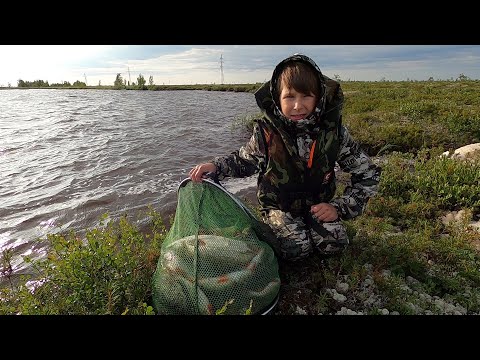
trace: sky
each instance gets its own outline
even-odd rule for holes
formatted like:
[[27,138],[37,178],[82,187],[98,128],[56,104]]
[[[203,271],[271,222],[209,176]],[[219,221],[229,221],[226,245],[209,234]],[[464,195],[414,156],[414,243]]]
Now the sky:
[[148,83],[151,75],[155,85],[198,84],[232,84],[264,82],[269,80],[276,64],[286,57],[295,53],[302,53],[312,58],[317,64],[325,75],[347,81],[373,81],[388,80],[392,81],[415,80],[443,80],[456,79],[462,74],[472,79],[480,79],[480,45],[110,45],[0,45],[0,86],[17,86],[18,80],[28,81],[43,80],[50,84],[57,83],[81,81],[90,86],[97,85],[113,85],[118,73],[129,82],[136,82],[140,73]]

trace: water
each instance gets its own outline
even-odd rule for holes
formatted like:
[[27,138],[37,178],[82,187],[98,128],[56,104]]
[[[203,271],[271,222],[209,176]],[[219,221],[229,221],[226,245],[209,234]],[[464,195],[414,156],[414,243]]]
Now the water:
[[[126,213],[130,215],[143,213],[150,206],[166,217],[175,211],[177,186],[195,164],[207,161],[214,156],[231,153],[245,143],[250,134],[245,128],[232,126],[237,118],[259,112],[252,93],[193,91],[139,91],[30,89],[0,91],[0,251],[7,248],[14,249],[13,269],[15,274],[28,273],[28,267],[23,261],[21,255],[29,255],[35,259],[45,255],[45,243],[32,240],[45,238],[46,234],[72,229],[79,232],[98,225],[101,215],[107,213],[112,220]],[[249,185],[248,179],[231,179],[224,183],[234,193]]]

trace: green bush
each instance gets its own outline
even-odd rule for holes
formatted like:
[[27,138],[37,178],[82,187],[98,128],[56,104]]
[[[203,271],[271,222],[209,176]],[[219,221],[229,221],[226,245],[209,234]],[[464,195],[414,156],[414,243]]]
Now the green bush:
[[144,235],[124,216],[115,222],[103,223],[108,216],[103,216],[101,225],[86,232],[85,238],[80,238],[72,231],[67,233],[51,234],[46,237],[49,243],[47,255],[43,260],[33,262],[26,257],[37,272],[37,277],[24,278],[18,283],[2,289],[0,293],[1,302],[0,313],[5,314],[144,314],[154,313],[150,304],[152,274],[155,270],[160,251],[160,246],[165,234],[165,227],[162,220],[156,212],[150,211],[152,232]]

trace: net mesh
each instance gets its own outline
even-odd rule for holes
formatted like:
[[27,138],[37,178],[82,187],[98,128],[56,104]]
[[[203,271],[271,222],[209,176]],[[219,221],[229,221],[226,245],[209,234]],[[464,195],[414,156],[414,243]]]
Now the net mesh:
[[220,185],[206,179],[199,183],[186,179],[180,184],[177,194],[178,198],[174,221],[162,245],[161,253],[153,279],[153,305],[158,314],[206,315],[221,314],[235,315],[264,313],[277,299],[280,286],[277,259],[273,247],[268,242],[271,236],[251,212],[239,200]]

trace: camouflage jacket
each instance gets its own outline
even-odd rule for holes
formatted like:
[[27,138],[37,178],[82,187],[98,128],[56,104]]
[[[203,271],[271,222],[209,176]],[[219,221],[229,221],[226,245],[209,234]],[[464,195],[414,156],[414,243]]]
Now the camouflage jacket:
[[[263,117],[255,120],[253,133],[249,141],[238,150],[226,156],[214,158],[212,162],[216,165],[218,179],[222,180],[226,177],[246,177],[258,173],[258,183],[257,196],[262,210],[278,209],[300,215],[309,210],[311,205],[321,202],[327,202],[336,207],[339,216],[344,219],[349,219],[361,214],[369,198],[377,193],[381,169],[375,165],[350,135],[346,127],[341,124],[341,112],[343,104],[343,95],[339,83],[324,76],[326,83],[326,91],[325,108],[322,114],[322,129],[315,138],[297,137],[297,143],[291,129],[274,114],[268,82],[255,93],[256,100],[263,113]],[[342,195],[335,198],[336,184],[334,167],[337,163],[344,172],[350,173],[351,184],[346,187]],[[306,154],[300,155],[300,148],[312,149],[312,140],[314,149],[311,160],[308,149]]]

